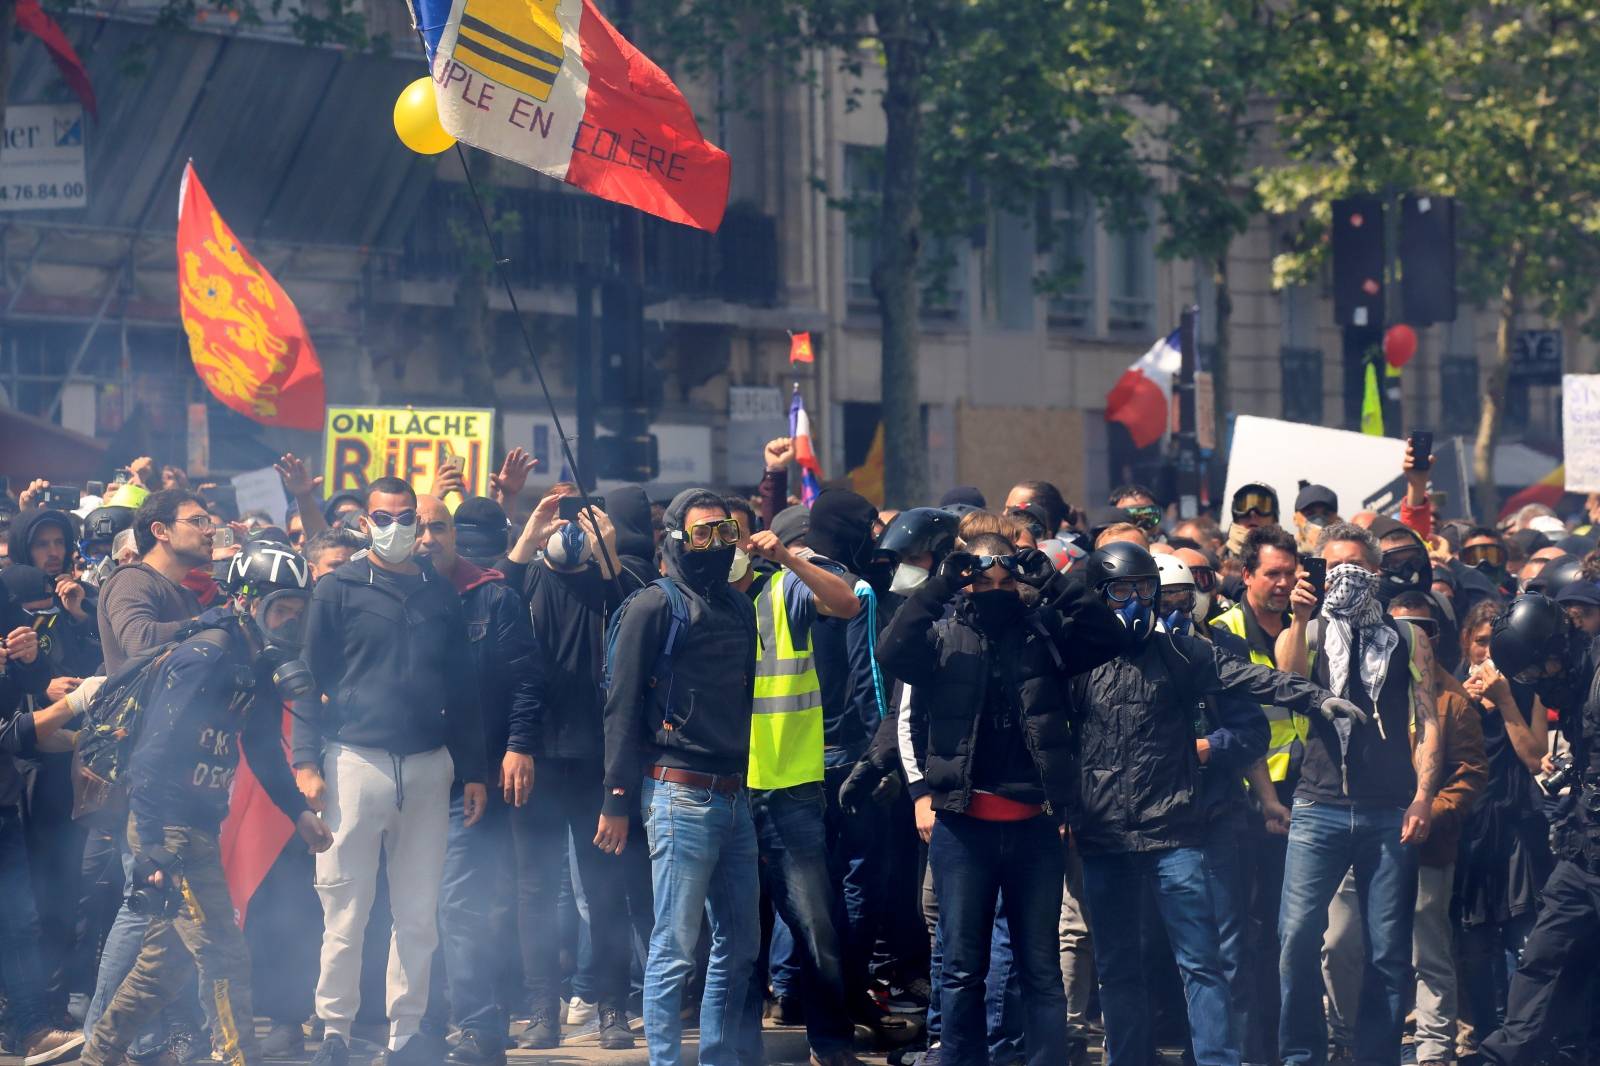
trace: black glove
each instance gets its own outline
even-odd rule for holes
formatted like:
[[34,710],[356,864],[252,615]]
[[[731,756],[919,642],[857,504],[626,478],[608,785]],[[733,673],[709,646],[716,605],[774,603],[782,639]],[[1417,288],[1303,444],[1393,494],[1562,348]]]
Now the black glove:
[[857,762],[840,788],[839,799],[840,805],[850,814],[858,814],[869,802],[880,807],[887,807],[897,799],[902,789],[900,774],[896,768],[881,768],[875,765],[866,757]]
[[1343,718],[1349,718],[1362,725],[1366,725],[1370,720],[1368,714],[1357,705],[1350,701],[1336,696],[1331,696],[1322,702],[1319,709],[1322,716],[1330,722]]
[[1014,555],[1014,574],[1018,581],[1036,589],[1042,588],[1057,573],[1048,555],[1037,549],[1023,549]]
[[939,577],[946,581],[951,591],[955,591],[965,587],[973,581],[973,569],[977,561],[975,556],[968,552],[957,551],[949,554],[940,565],[937,573]]
[[178,856],[168,848],[157,848],[141,852],[135,856],[133,864],[133,878],[139,882],[149,882],[156,873],[166,873],[178,866]]

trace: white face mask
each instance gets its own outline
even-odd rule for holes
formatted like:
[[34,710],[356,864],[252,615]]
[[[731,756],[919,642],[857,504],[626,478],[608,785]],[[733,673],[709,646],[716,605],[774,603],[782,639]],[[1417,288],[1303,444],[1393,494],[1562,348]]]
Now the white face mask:
[[751,559],[748,553],[742,548],[735,548],[733,560],[729,573],[728,580],[730,584],[737,583],[750,573],[751,565]]
[[1195,599],[1192,616],[1198,624],[1203,624],[1208,617],[1212,599],[1211,593],[1204,593],[1197,590],[1195,594]]
[[410,525],[403,525],[396,521],[383,528],[371,523],[369,518],[369,531],[371,542],[371,550],[384,562],[393,565],[402,564],[411,558],[416,539],[417,527],[415,521]]
[[907,595],[921,587],[929,580],[930,574],[929,570],[907,563],[900,563],[896,569],[890,587],[890,592],[900,595]]

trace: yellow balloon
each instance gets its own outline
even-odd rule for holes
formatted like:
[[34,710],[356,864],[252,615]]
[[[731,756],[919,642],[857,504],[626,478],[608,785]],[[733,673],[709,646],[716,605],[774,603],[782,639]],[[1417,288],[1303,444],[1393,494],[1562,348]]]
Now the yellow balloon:
[[431,77],[423,76],[414,81],[405,88],[396,100],[393,113],[394,126],[399,139],[409,148],[418,154],[433,155],[446,151],[456,144],[456,139],[442,127],[439,117]]

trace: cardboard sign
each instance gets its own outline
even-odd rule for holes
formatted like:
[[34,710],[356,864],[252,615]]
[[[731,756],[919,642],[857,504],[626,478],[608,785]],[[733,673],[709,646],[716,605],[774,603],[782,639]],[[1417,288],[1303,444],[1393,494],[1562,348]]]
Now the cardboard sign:
[[492,409],[460,409],[393,407],[327,407],[324,443],[324,494],[360,490],[380,476],[396,476],[411,483],[420,491],[428,492],[439,467],[452,453],[464,460],[463,478],[471,494],[488,495],[494,414]]
[[[1299,481],[1328,486],[1338,497],[1340,517],[1347,518],[1363,509],[1396,516],[1406,488],[1402,469],[1407,441],[1255,416],[1240,416],[1235,420],[1225,494],[1220,502],[1224,526],[1232,519],[1227,511],[1236,490],[1245,483],[1258,482],[1274,487],[1279,497],[1282,523],[1290,525]],[[1470,449],[1462,438],[1436,439],[1431,483],[1434,491],[1443,491],[1445,499],[1435,518],[1470,517]]]
[[1600,374],[1569,375],[1563,375],[1563,449],[1565,461],[1565,487],[1568,492],[1584,493],[1600,491]]

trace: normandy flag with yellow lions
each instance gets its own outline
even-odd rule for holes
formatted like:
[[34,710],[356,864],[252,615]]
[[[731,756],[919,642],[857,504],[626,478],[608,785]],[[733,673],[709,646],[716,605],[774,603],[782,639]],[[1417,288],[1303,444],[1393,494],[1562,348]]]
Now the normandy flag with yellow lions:
[[181,186],[177,238],[178,286],[181,316],[196,372],[220,402],[262,424],[310,430],[322,429],[325,398],[323,370],[298,312],[279,284],[237,239],[213,205],[190,161],[185,169]]
[[410,0],[413,17],[427,49],[439,121],[452,137],[600,196],[682,224],[714,232],[720,224],[728,199],[730,164],[727,154],[705,139],[684,96],[664,71],[619,34],[590,0]]

